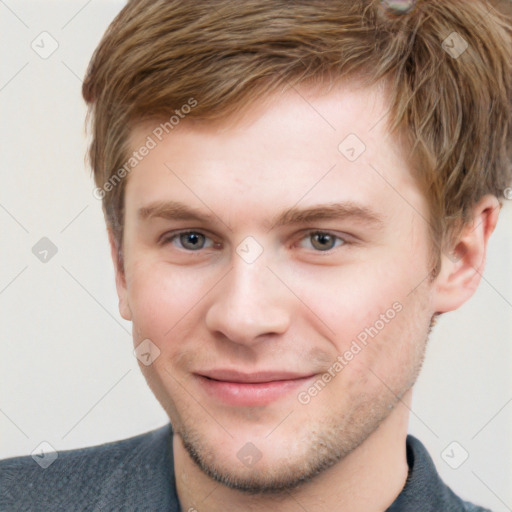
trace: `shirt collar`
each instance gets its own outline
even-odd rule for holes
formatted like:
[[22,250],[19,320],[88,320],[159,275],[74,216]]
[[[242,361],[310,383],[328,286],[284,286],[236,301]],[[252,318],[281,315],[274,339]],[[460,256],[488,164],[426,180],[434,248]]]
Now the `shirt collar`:
[[466,509],[463,501],[454,494],[442,481],[439,476],[432,460],[426,449],[418,439],[409,434],[406,440],[406,451],[409,470],[405,485],[400,494],[386,512],[404,512],[412,510],[416,512],[437,512],[441,510],[448,512],[464,512]]

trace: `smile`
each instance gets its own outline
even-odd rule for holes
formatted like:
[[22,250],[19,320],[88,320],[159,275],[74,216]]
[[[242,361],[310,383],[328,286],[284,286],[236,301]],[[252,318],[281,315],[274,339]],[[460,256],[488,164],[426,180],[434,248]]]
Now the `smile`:
[[207,395],[216,400],[232,406],[262,406],[278,400],[290,393],[314,378],[314,375],[300,376],[293,376],[291,375],[286,378],[274,378],[260,374],[255,374],[252,376],[245,374],[238,374],[240,375],[229,377],[234,380],[222,379],[216,379],[208,376],[200,375],[196,375],[199,384]]

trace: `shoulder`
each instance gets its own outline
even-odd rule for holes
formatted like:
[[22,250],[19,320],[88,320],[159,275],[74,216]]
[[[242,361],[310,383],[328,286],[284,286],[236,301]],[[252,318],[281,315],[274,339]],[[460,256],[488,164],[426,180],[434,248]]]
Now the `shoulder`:
[[0,510],[70,510],[70,503],[75,510],[110,510],[128,505],[130,510],[136,510],[136,502],[141,499],[145,508],[154,501],[154,506],[169,499],[168,493],[173,476],[172,449],[172,431],[169,423],[161,428],[123,440],[84,448],[56,452],[57,458],[45,469],[30,456],[14,457],[0,461]]
[[465,508],[465,512],[492,512],[490,509],[484,508],[469,502],[463,500],[463,504]]

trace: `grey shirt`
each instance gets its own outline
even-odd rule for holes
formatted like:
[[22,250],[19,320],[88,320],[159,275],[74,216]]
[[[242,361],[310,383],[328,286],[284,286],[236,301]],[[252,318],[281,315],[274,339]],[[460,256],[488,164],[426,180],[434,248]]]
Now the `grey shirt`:
[[[159,429],[124,440],[90,447],[59,452],[57,459],[44,470],[30,455],[0,460],[0,512],[23,511],[53,512],[92,511],[96,512],[143,511],[180,512],[175,485],[171,425],[167,424]],[[409,472],[404,489],[387,512],[491,512],[460,499],[442,482],[426,449],[415,437],[407,435],[407,457]]]

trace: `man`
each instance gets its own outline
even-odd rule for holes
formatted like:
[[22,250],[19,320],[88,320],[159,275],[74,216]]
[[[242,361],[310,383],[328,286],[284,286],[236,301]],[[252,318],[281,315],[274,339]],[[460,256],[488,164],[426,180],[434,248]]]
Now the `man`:
[[407,433],[413,385],[422,366],[428,335],[438,315],[457,309],[475,293],[483,270],[488,240],[498,220],[501,198],[511,183],[512,26],[510,20],[485,1],[378,2],[245,0],[237,2],[131,0],[110,26],[91,61],[82,92],[92,111],[91,161],[96,185],[95,195],[102,199],[115,269],[120,315],[133,322],[134,344],[142,372],[171,422],[164,428],[121,442],[59,453],[58,461],[42,471],[29,456],[2,461],[1,510],[340,511],[486,511],[459,498],[441,481],[422,443]]

